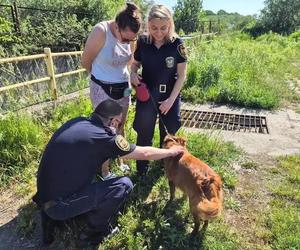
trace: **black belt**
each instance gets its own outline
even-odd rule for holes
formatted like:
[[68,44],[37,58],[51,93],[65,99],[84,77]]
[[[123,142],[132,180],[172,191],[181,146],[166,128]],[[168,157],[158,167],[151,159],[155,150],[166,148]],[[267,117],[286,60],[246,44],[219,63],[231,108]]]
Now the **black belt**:
[[96,78],[92,75],[91,76],[91,80],[97,84],[97,85],[101,86],[107,95],[116,100],[120,99],[124,97],[124,93],[125,89],[127,89],[129,85],[128,82],[117,83],[113,84],[106,84]]

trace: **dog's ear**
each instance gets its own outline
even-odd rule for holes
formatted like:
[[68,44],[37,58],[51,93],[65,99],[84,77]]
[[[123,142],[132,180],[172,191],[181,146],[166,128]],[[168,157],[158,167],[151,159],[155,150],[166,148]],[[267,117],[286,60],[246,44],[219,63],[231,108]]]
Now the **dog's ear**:
[[171,140],[174,140],[172,138],[173,136],[169,134],[167,134],[164,139],[164,141],[165,143]]
[[168,148],[172,145],[168,143],[170,142],[174,142],[173,136],[169,134],[167,135],[166,135],[162,144],[162,147],[164,148]]
[[178,143],[184,147],[186,146],[187,139],[183,137],[178,137],[177,139]]

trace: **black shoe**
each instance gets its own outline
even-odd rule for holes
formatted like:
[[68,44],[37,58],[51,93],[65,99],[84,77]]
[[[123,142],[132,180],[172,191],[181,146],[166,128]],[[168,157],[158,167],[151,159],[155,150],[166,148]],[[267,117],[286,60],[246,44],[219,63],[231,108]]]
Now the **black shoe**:
[[106,237],[109,238],[118,233],[119,233],[120,229],[116,226],[114,228],[110,228],[109,230],[104,232],[86,231],[81,233],[79,237],[79,239],[76,245],[78,246],[76,247],[81,247],[96,246],[100,244]]
[[52,219],[43,211],[41,211],[41,217],[42,231],[42,235],[43,243],[47,245],[52,243],[54,240],[54,236],[56,224],[56,221]]
[[104,235],[97,233],[92,233],[84,232],[86,233],[81,233],[78,240],[76,244],[77,247],[81,247],[96,246],[100,244],[103,240],[105,237]]

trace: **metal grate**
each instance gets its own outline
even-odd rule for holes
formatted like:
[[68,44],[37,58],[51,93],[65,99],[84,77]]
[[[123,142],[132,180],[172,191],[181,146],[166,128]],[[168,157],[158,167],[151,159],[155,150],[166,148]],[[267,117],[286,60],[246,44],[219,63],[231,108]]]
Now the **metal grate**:
[[267,125],[266,116],[248,115],[232,114],[216,112],[201,111],[185,109],[181,109],[181,115],[182,123],[183,127],[196,128],[215,129],[230,130],[245,132],[250,132],[267,134],[269,133]]

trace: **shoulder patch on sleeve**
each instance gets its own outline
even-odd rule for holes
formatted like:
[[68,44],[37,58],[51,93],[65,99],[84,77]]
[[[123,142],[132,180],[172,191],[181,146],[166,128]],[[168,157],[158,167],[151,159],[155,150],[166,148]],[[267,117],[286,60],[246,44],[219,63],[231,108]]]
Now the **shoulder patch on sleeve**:
[[183,45],[185,44],[179,44],[177,47],[178,53],[185,59],[187,59],[187,50],[185,46]]
[[121,135],[117,135],[115,139],[115,142],[119,149],[121,149],[123,151],[129,151],[130,149],[130,145],[128,141]]

